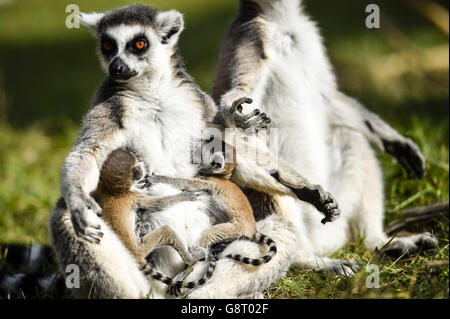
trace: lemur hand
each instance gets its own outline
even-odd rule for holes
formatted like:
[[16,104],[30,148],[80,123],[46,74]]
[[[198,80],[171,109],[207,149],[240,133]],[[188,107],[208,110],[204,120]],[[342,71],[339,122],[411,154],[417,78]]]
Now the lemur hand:
[[318,210],[326,216],[321,220],[322,224],[336,220],[340,215],[340,210],[337,202],[331,194],[327,192],[319,185],[312,185],[305,181],[301,182],[297,184],[281,178],[279,172],[274,172],[276,173],[271,174],[277,181],[290,188],[294,192],[298,199],[306,202],[311,204]]
[[411,139],[405,138],[400,141],[396,140],[392,141],[383,140],[384,149],[387,153],[396,158],[399,163],[405,170],[409,178],[423,178],[425,171],[425,159],[418,147]]
[[163,182],[163,177],[158,175],[146,175],[146,176],[136,182],[135,186],[139,189],[144,190],[149,189],[152,185]]
[[319,185],[314,185],[311,187],[307,187],[293,190],[296,194],[298,198],[304,201],[311,203],[314,207],[325,215],[324,219],[321,220],[322,224],[326,224],[328,222],[332,222],[337,219],[340,215],[340,210],[337,202],[331,194],[327,192]]
[[220,152],[215,152],[215,153],[208,155],[209,154],[204,155],[203,161],[201,166],[200,171],[201,174],[210,175],[216,175],[220,174],[224,172],[226,162],[225,158],[224,153]]
[[256,109],[251,112],[247,114],[243,114],[243,109],[242,104],[249,104],[254,103],[252,99],[244,97],[234,101],[229,111],[229,116],[231,121],[235,126],[244,130],[248,134],[254,134],[260,132],[258,131],[266,130],[271,122],[271,120],[265,113],[261,113],[260,109]]
[[71,218],[73,225],[75,231],[78,236],[92,243],[98,244],[103,236],[103,234],[100,229],[100,225],[95,219],[94,214],[100,217],[102,216],[102,211],[100,207],[93,198],[88,195],[82,194],[77,195],[79,196],[72,196],[68,204],[71,214]]

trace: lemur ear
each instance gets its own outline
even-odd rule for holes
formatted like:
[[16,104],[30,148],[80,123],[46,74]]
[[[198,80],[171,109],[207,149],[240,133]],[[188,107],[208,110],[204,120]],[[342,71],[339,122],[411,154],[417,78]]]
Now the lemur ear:
[[91,13],[80,13],[80,20],[81,24],[89,28],[91,31],[95,32],[97,31],[97,27],[101,19],[104,17],[104,13],[101,13],[93,12]]
[[178,42],[179,36],[184,27],[184,22],[183,15],[179,12],[175,10],[172,10],[159,13],[157,19],[159,26],[159,35],[163,44],[167,44],[172,45],[176,44]]

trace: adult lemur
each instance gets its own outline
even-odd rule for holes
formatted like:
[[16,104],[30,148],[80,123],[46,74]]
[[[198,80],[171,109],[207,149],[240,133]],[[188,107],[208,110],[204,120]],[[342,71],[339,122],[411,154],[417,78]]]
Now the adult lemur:
[[[148,172],[160,175],[191,178],[198,172],[198,165],[193,164],[191,151],[192,141],[201,138],[201,130],[216,117],[217,110],[213,100],[201,90],[185,71],[176,50],[178,38],[183,28],[182,14],[174,11],[163,12],[143,5],[133,5],[102,13],[82,14],[82,22],[99,38],[101,63],[111,74],[100,87],[85,118],[74,148],[67,158],[62,171],[61,189],[63,197],[57,204],[50,219],[51,238],[62,271],[71,263],[80,267],[80,288],[72,292],[77,296],[118,297],[143,297],[150,293],[151,297],[165,297],[165,290],[157,283],[147,280],[139,270],[135,260],[119,239],[97,215],[101,215],[101,208],[90,195],[97,185],[101,166],[110,152],[118,148],[132,151]],[[206,289],[194,291],[193,297],[232,297],[264,289],[286,271],[290,262],[295,240],[290,223],[280,217],[273,216],[255,225],[258,231],[266,234],[276,242],[280,251],[269,263],[250,272],[230,260],[218,261],[216,280],[212,279]],[[311,185],[282,161],[279,167],[263,168],[250,161],[239,162],[233,176],[248,187],[307,200],[326,215],[323,222],[332,221],[338,214],[337,204],[331,196],[320,188]],[[195,246],[202,232],[212,226],[212,220],[223,222],[221,212],[211,216],[204,202],[184,202],[159,213],[155,212],[149,222],[136,214],[136,234],[141,236],[164,225],[170,226],[188,247]],[[170,276],[179,273],[183,266],[177,255],[162,248],[158,255],[156,269]],[[252,257],[261,255],[258,246],[237,241],[222,253],[229,254],[233,251]],[[237,112],[232,116],[248,124],[263,125],[267,122],[262,115],[260,120],[240,114],[236,105]],[[173,190],[161,189],[157,196],[167,196]],[[267,173],[275,171],[277,179]],[[221,275],[231,279],[224,283]]]
[[[240,96],[247,96],[253,99],[272,120],[271,126],[278,129],[280,156],[310,180],[322,185],[336,197],[342,211],[341,219],[324,227],[319,223],[317,216],[301,203],[279,196],[274,197],[252,191],[248,194],[256,212],[265,216],[270,209],[266,203],[274,203],[272,210],[288,218],[296,227],[298,239],[296,262],[306,267],[341,270],[340,261],[320,257],[331,254],[344,245],[360,231],[370,249],[381,248],[389,241],[383,230],[383,189],[382,174],[369,142],[396,157],[409,175],[424,176],[424,159],[416,145],[409,139],[402,136],[355,100],[340,92],[316,26],[303,11],[300,0],[241,0],[239,13],[231,27],[222,49],[213,95],[224,114],[228,114],[233,101]],[[395,238],[386,248],[414,254],[422,243],[432,246],[436,241],[429,233],[402,238]],[[227,117],[228,126],[234,124],[232,117]],[[348,274],[352,270],[344,266]]]

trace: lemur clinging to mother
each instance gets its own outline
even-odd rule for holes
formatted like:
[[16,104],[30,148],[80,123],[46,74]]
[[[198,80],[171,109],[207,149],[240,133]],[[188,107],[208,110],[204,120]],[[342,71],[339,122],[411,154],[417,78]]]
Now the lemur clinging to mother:
[[[151,176],[146,179],[143,186],[147,189],[151,187],[147,182],[169,184],[183,191],[174,195],[161,198],[156,198],[141,192],[133,191],[132,184],[143,178],[143,170],[132,153],[122,150],[114,150],[108,157],[103,164],[100,174],[99,183],[94,196],[101,206],[103,213],[103,218],[119,237],[136,258],[139,265],[151,277],[164,283],[169,286],[194,289],[204,284],[211,276],[214,270],[216,261],[214,257],[210,259],[210,266],[203,277],[195,281],[190,282],[176,281],[160,273],[153,270],[152,266],[145,258],[156,249],[163,246],[170,246],[175,249],[187,265],[192,264],[196,261],[208,258],[208,253],[205,248],[227,239],[234,239],[244,237],[269,246],[269,253],[261,258],[253,259],[236,255],[229,255],[228,258],[256,266],[269,262],[276,253],[276,244],[269,238],[256,232],[253,212],[250,204],[240,188],[229,180],[236,163],[226,163],[223,157],[213,159],[220,167],[207,164],[201,171],[209,177],[187,179],[158,176]],[[187,250],[182,241],[174,231],[168,226],[163,226],[148,233],[140,239],[135,232],[135,216],[138,212],[148,215],[165,210],[182,202],[199,200],[202,194],[208,196],[204,199],[211,203],[212,209],[221,209],[230,221],[226,223],[216,225],[204,231],[199,241],[200,249]]]
[[[211,210],[215,211],[212,215],[222,212],[228,221],[224,223],[214,223],[214,226],[204,231],[197,243],[200,248],[209,248],[213,245],[222,242],[238,238],[246,238],[257,242],[269,246],[269,253],[261,258],[257,259],[246,258],[241,255],[229,255],[226,257],[248,264],[256,266],[269,262],[276,253],[276,245],[273,240],[264,235],[257,232],[255,226],[255,217],[250,203],[245,195],[239,186],[230,180],[231,177],[236,167],[236,161],[231,161],[227,162],[224,154],[211,151],[210,159],[205,161],[200,171],[200,176],[188,179],[154,175],[148,176],[140,181],[138,187],[148,192],[153,193],[152,188],[156,188],[160,185],[169,185],[181,191],[192,193],[204,192],[208,195],[206,199]],[[233,153],[237,152],[233,149]],[[225,149],[225,142],[223,148]]]
[[215,268],[215,260],[211,259],[209,269],[201,279],[190,282],[175,282],[170,278],[154,270],[145,258],[152,252],[162,246],[170,246],[175,249],[187,265],[193,264],[198,259],[208,257],[204,256],[195,257],[188,251],[179,237],[169,226],[165,225],[150,232],[140,239],[135,232],[135,214],[139,212],[145,214],[163,211],[181,202],[190,201],[196,201],[201,193],[186,191],[175,195],[159,198],[143,194],[132,190],[133,183],[143,177],[144,172],[132,153],[122,150],[113,150],[106,159],[101,169],[98,187],[93,195],[102,207],[103,218],[106,222],[120,238],[136,259],[141,269],[146,269],[146,273],[154,279],[162,282],[169,286],[176,285],[182,287],[195,288],[200,286],[210,278]]
[[[181,13],[173,10],[164,12],[142,5],[131,5],[104,13],[83,14],[81,20],[84,25],[88,26],[99,42],[101,64],[110,73],[96,93],[89,110],[83,121],[79,136],[63,167],[61,182],[62,197],[51,214],[50,225],[52,240],[60,267],[64,270],[67,265],[74,264],[80,266],[81,288],[74,292],[77,296],[87,296],[94,286],[91,296],[134,297],[146,296],[151,285],[153,297],[164,297],[165,293],[156,283],[147,281],[134,260],[120,240],[100,218],[101,208],[90,195],[97,186],[101,168],[108,155],[115,149],[125,149],[133,152],[147,171],[158,175],[191,178],[197,174],[198,166],[191,161],[192,141],[201,138],[201,131],[217,117],[217,109],[212,99],[204,93],[186,72],[177,51],[177,42],[184,25]],[[308,200],[325,214],[324,222],[334,220],[339,212],[335,200],[321,188],[310,184],[286,165],[281,165],[277,168],[279,179],[288,186],[280,183],[264,169],[248,161],[243,164],[238,162],[234,173],[246,186]],[[143,237],[149,232],[165,225],[173,229],[186,246],[194,246],[203,232],[213,226],[212,219],[217,223],[228,221],[220,211],[209,210],[203,201],[181,203],[162,212],[155,212],[148,221],[139,212],[135,218],[137,236]],[[281,241],[284,253],[276,255],[270,264],[252,277],[251,287],[265,287],[280,276],[287,266],[291,257],[287,249],[292,243],[288,223],[278,218],[271,218],[269,223],[259,223],[278,230],[273,235],[285,234]],[[179,273],[184,268],[178,255],[164,247],[158,250],[158,263],[155,270],[170,275]],[[241,123],[265,125],[264,119],[258,120],[236,112],[233,117],[243,119]],[[229,295],[242,293],[242,282],[237,283],[225,292]],[[173,190],[161,189],[157,196],[161,197],[170,196]],[[220,286],[216,296],[223,295]],[[241,270],[243,276],[251,275]],[[279,268],[270,268],[272,264]]]
[[[425,165],[424,158],[414,142],[402,136],[377,116],[366,109],[355,100],[340,92],[317,27],[304,11],[301,0],[240,0],[240,7],[238,15],[232,24],[223,45],[212,96],[219,105],[229,126],[235,124],[230,114],[232,101],[241,96],[247,96],[253,99],[272,120],[270,126],[278,129],[279,156],[310,180],[323,186],[337,198],[342,212],[340,220],[321,228],[318,218],[304,205],[289,198],[248,190],[247,193],[257,215],[265,215],[275,212],[287,217],[297,227],[298,240],[296,263],[305,267],[326,269],[339,272],[344,268],[347,274],[352,273],[351,265],[325,257],[343,246],[360,231],[369,249],[382,248],[389,240],[383,229],[383,185],[382,174],[375,155],[369,142],[397,158],[410,176],[423,177]],[[416,252],[421,244],[431,247],[437,241],[428,233],[409,237],[393,239],[384,250],[398,250],[399,254]]]

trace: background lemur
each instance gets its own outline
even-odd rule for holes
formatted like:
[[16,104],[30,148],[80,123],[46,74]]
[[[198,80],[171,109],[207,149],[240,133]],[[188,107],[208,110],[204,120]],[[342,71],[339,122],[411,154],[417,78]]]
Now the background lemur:
[[[102,165],[109,153],[116,149],[126,149],[133,152],[148,172],[160,175],[193,178],[199,169],[191,160],[191,145],[193,140],[200,138],[202,129],[217,116],[217,109],[212,99],[202,91],[184,69],[176,45],[183,26],[183,16],[175,11],[162,12],[148,6],[132,5],[103,13],[82,14],[82,23],[90,28],[99,41],[101,63],[110,74],[100,87],[84,120],[75,146],[67,158],[62,171],[61,190],[63,197],[53,210],[50,221],[51,238],[61,270],[72,264],[80,266],[80,289],[72,292],[77,296],[87,296],[94,286],[91,296],[104,297],[124,297],[133,298],[146,296],[151,289],[152,297],[165,297],[164,287],[145,279],[134,259],[119,239],[97,215],[101,215],[101,208],[90,195],[97,185]],[[140,237],[164,225],[171,227],[188,248],[195,244],[204,230],[213,226],[212,220],[218,223],[227,221],[222,214],[211,215],[203,201],[181,203],[162,212],[152,214],[152,220],[145,220],[143,214],[136,214],[136,232]],[[285,252],[281,256],[277,254],[268,267],[263,267],[257,272],[258,278],[253,278],[252,287],[265,287],[282,275],[291,259],[288,249],[292,244],[291,230],[286,221],[272,217],[268,223],[259,223],[266,228],[281,242]],[[183,268],[183,263],[176,253],[163,247],[158,252],[156,270],[171,276],[179,273]],[[291,189],[280,184],[264,170],[249,164],[248,184],[270,184],[276,189],[292,194]],[[336,202],[323,190],[313,189],[311,193],[319,195],[319,203],[330,216],[335,217],[337,209]],[[227,294],[237,294],[243,292],[235,283],[229,283],[235,285],[227,290]],[[219,261],[218,267],[233,269],[233,265]],[[263,179],[255,179],[251,171],[256,171]],[[171,195],[165,190],[161,190],[158,196]],[[244,247],[254,247],[247,242]],[[308,188],[305,182],[300,188]]]
[[[279,145],[279,155],[309,180],[322,185],[336,197],[342,211],[341,220],[321,228],[318,218],[304,205],[289,198],[246,190],[257,216],[263,216],[275,212],[287,217],[294,223],[297,230],[298,242],[296,262],[306,267],[328,269],[342,273],[342,265],[347,273],[352,273],[352,269],[340,261],[320,257],[333,253],[360,231],[369,249],[381,248],[389,241],[383,230],[383,190],[382,175],[374,153],[369,145],[369,141],[396,157],[409,174],[422,177],[424,172],[424,159],[417,146],[410,140],[402,136],[374,114],[368,111],[356,101],[340,92],[336,84],[336,80],[316,26],[303,11],[300,0],[241,0],[239,14],[232,24],[223,45],[212,97],[219,103],[228,125],[234,125],[232,102],[243,95],[253,99],[272,120],[270,126],[278,129]],[[386,249],[399,249],[400,253],[413,252],[423,243],[432,246],[436,241],[429,233],[403,238],[395,238]],[[250,112],[246,106],[243,113]]]

